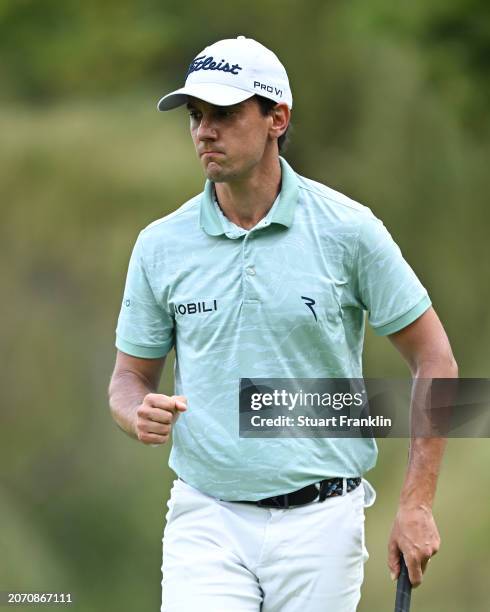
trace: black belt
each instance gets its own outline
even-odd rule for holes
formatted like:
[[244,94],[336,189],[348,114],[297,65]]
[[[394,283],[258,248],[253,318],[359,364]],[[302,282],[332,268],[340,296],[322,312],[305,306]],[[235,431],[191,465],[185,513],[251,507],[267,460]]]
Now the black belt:
[[[246,503],[256,505],[260,507],[286,509],[296,506],[301,506],[315,501],[322,502],[328,497],[344,495],[343,478],[332,478],[323,480],[317,483],[312,484],[291,493],[279,495],[255,501],[243,500],[239,500],[233,503]],[[348,493],[358,487],[362,480],[359,476],[356,478],[346,478],[346,488],[345,492]]]

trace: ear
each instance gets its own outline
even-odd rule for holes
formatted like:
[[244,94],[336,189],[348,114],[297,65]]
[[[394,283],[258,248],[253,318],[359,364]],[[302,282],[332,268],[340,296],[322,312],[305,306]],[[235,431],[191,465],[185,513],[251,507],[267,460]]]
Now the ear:
[[286,130],[289,124],[291,116],[291,109],[284,103],[280,103],[271,109],[270,114],[271,118],[271,122],[269,130],[269,135],[274,139],[278,139]]

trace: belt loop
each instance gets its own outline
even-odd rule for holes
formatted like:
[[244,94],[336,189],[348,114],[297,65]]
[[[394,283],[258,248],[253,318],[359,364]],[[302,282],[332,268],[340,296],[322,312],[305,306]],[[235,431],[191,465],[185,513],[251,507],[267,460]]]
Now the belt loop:
[[318,500],[320,503],[325,501],[325,500],[327,496],[327,490],[328,480],[323,480],[319,483],[319,491]]
[[343,477],[345,478],[342,478],[342,496],[345,496],[347,493],[347,478]]

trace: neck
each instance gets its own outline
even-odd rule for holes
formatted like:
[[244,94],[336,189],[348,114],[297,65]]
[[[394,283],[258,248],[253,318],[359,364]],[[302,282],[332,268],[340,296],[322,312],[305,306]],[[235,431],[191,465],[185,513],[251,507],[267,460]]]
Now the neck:
[[277,155],[269,160],[264,160],[252,169],[248,175],[237,180],[224,183],[215,183],[216,195],[221,209],[227,218],[237,225],[246,229],[252,228],[263,218],[267,215],[280,191],[281,183],[281,169],[279,159]]

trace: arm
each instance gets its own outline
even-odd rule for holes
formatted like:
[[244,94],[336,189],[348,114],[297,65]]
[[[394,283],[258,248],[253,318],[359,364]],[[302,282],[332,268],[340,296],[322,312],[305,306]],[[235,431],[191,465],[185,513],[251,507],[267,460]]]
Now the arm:
[[155,359],[147,359],[139,358],[117,351],[116,362],[108,390],[111,413],[118,426],[130,436],[146,444],[164,444],[169,438],[172,426],[178,418],[179,413],[186,410],[186,398],[178,396],[168,396],[156,393],[166,357]]
[[[403,553],[409,572],[410,581],[415,587],[421,584],[423,573],[429,560],[439,550],[440,538],[432,513],[432,509],[438,477],[446,444],[445,438],[411,438],[408,465],[400,497],[398,510],[393,526],[388,545],[388,565],[393,579],[397,578],[400,570],[399,555]],[[413,378],[413,397],[423,393],[423,382],[417,379],[440,378],[457,378],[458,370],[447,336],[438,317],[433,308],[429,308],[422,316],[402,330],[388,337],[404,358],[410,368]]]

